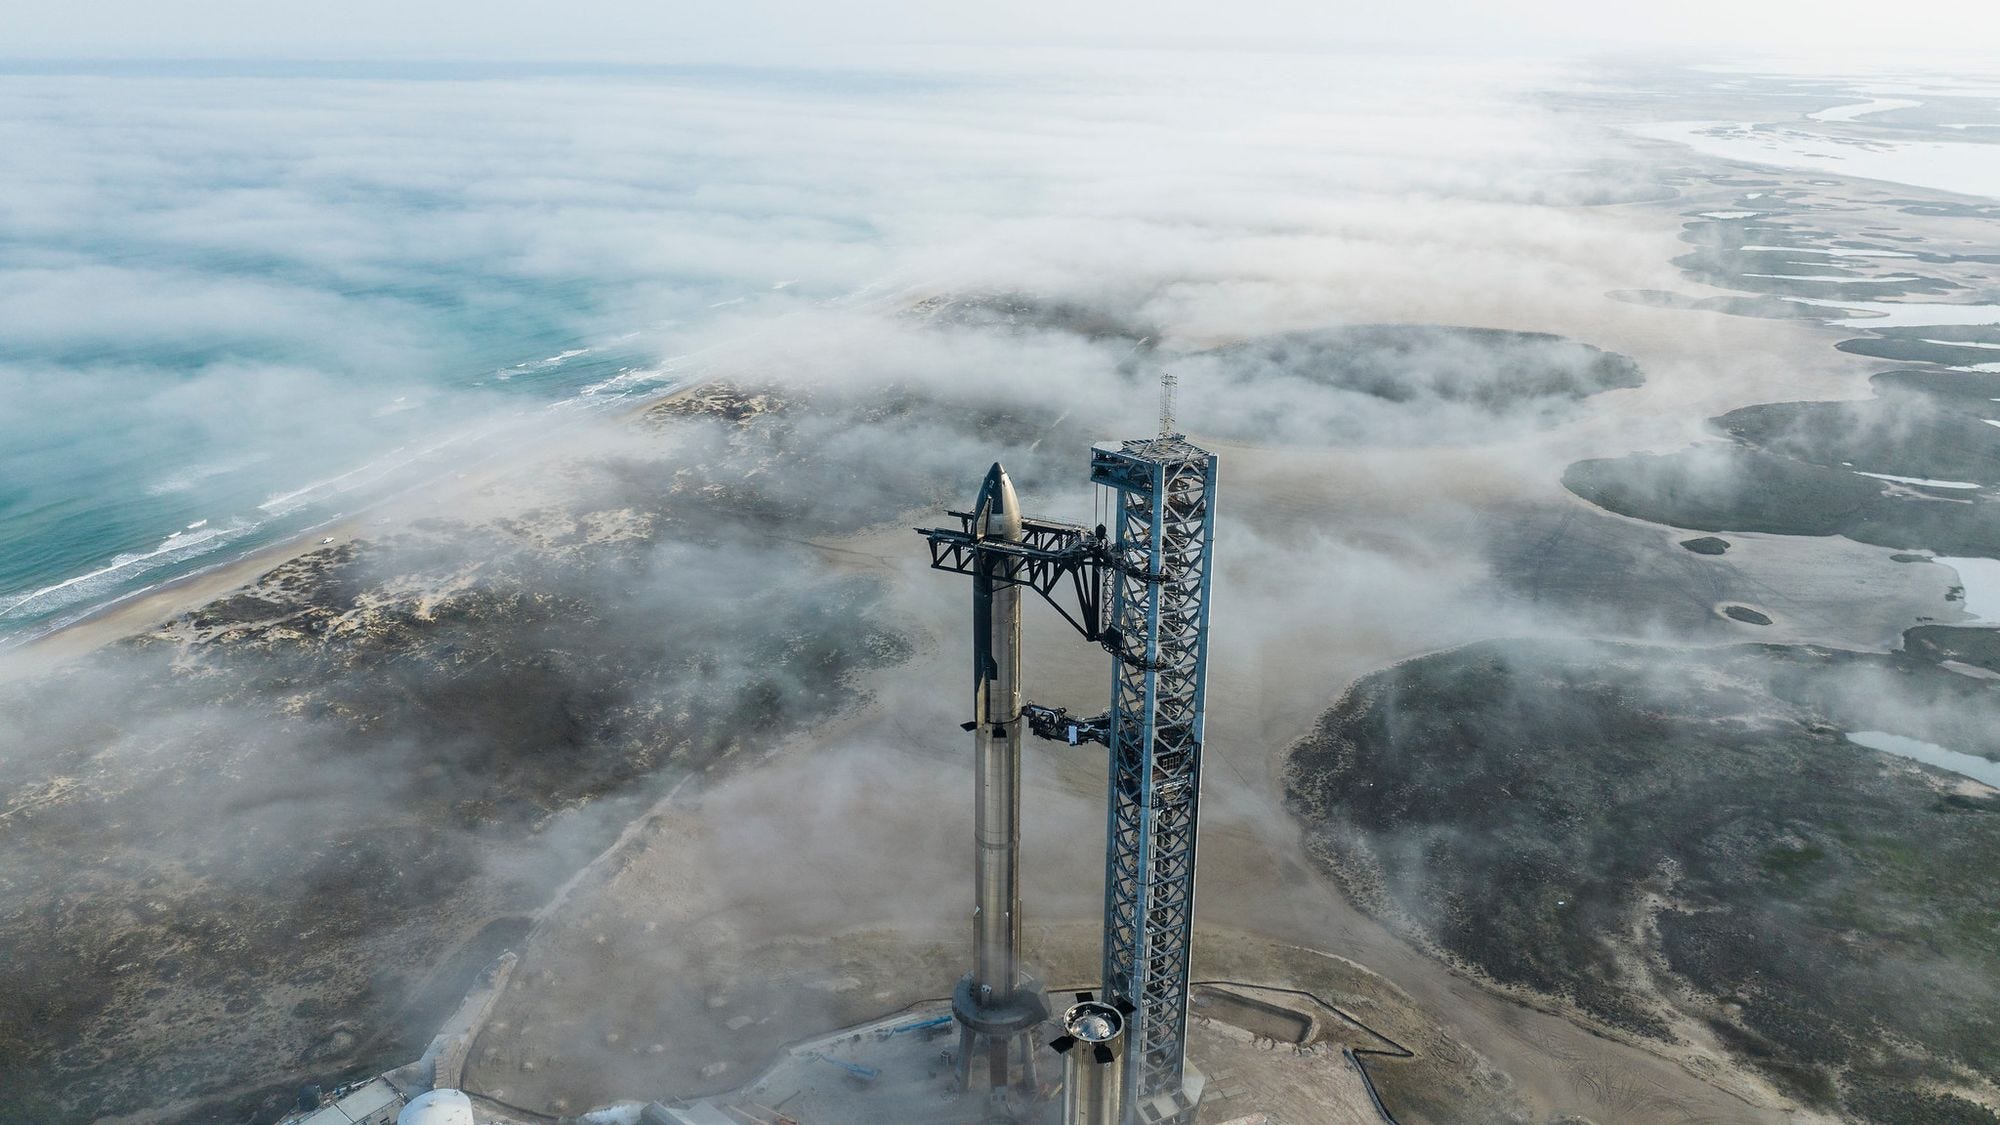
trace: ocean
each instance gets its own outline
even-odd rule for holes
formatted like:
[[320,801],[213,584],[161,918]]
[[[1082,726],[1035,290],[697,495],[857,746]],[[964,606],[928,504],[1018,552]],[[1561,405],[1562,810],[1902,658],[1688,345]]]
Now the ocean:
[[778,307],[835,300],[865,289],[878,235],[865,216],[880,195],[814,153],[798,122],[829,113],[864,119],[928,84],[791,69],[511,70],[504,67],[167,63],[0,65],[0,381],[0,645],[18,644],[116,601],[341,518],[471,460],[546,438],[551,429],[671,386],[692,368],[687,354]]
[[[792,371],[899,363],[980,367],[946,342],[884,347],[884,322],[789,334],[789,319],[895,308],[929,292],[1025,293],[1184,324],[1190,338],[1323,323],[1323,301],[1232,281],[1274,238],[1314,230],[1331,263],[1340,232],[1361,231],[1411,195],[1448,197],[1472,184],[1494,206],[1622,198],[1630,188],[1613,162],[1571,160],[1560,115],[1523,109],[1522,92],[1546,87],[1546,67],[1494,60],[1128,51],[946,51],[925,48],[875,58],[720,68],[415,63],[0,63],[0,647],[18,644],[130,596],[366,510],[373,502],[546,439],[555,430],[709,373],[746,338]],[[1426,145],[1384,145],[1383,120]]]

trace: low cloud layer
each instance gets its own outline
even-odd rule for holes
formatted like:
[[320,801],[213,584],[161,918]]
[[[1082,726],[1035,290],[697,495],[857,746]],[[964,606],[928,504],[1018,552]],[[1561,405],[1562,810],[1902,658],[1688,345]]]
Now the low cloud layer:
[[[99,659],[13,697],[41,721],[7,769],[30,805],[0,821],[0,921],[43,942],[36,965],[150,965],[84,997],[34,994],[81,1041],[125,1046],[148,1033],[117,1002],[194,1021],[127,1070],[186,1100],[232,1093],[192,1056],[227,1040],[231,1075],[252,1069],[230,1028],[267,1020],[257,1065],[306,1071],[388,1062],[436,1013],[396,1006],[435,949],[525,921],[570,871],[688,768],[728,772],[880,690],[890,728],[837,733],[822,804],[800,800],[811,771],[729,775],[711,792],[717,884],[791,897],[808,922],[848,921],[870,893],[883,923],[918,930],[959,909],[943,853],[914,858],[905,886],[852,885],[854,856],[783,872],[756,818],[785,817],[790,841],[832,852],[853,818],[894,842],[892,811],[952,801],[941,756],[911,769],[912,748],[960,721],[955,642],[923,648],[962,619],[962,590],[914,584],[919,548],[899,521],[966,500],[987,462],[1005,460],[1035,512],[1090,522],[1085,445],[1154,430],[1161,368],[1183,372],[1183,426],[1224,453],[1214,716],[1220,739],[1211,823],[1288,835],[1269,777],[1278,748],[1354,674],[1444,643],[1575,629],[1569,580],[1495,557],[1504,512],[1571,505],[1559,477],[1576,446],[1621,446],[1626,425],[1659,426],[1642,407],[1727,382],[1707,364],[1724,329],[1661,333],[1659,311],[1604,300],[1605,290],[1670,285],[1673,239],[1654,218],[1602,204],[1658,198],[1663,186],[1625,147],[1529,95],[1562,75],[1516,66],[1123,55],[1041,56],[968,74],[741,71],[465,79],[22,75],[0,78],[0,112],[28,157],[0,175],[13,266],[0,273],[0,319],[33,322],[0,366],[0,438],[28,432],[52,415],[186,441],[189,455],[136,466],[105,456],[100,477],[221,503],[199,483],[225,474],[254,511],[335,466],[480,427],[508,426],[442,506],[420,489],[295,581],[169,622],[145,652]],[[1549,411],[1481,391],[1519,377],[1521,358],[1452,335],[1413,376],[1419,410],[1329,375],[1242,362],[1283,335],[1385,323],[1531,332],[1531,357],[1572,375],[1615,353],[1637,360],[1586,386],[1556,378]],[[215,918],[250,919],[261,941],[313,930],[299,887],[363,910],[387,900],[396,924],[320,935],[339,975],[300,982],[331,1006],[294,1008],[231,972]],[[92,1056],[45,1049],[21,1018],[0,1032],[56,1107],[131,1108],[143,1093],[91,1082]],[[123,816],[95,842],[97,915],[65,923],[64,858],[99,808]],[[729,384],[699,408],[616,421],[589,407],[701,378]],[[1038,667],[1032,691],[1085,707],[1102,684],[1101,652]],[[198,1013],[156,994],[180,941],[204,973]],[[325,1049],[311,1039],[339,1014],[376,1036]],[[866,673],[918,655],[917,686],[866,684]],[[1048,889],[1048,900],[1087,913],[1088,880]],[[1074,828],[1074,793],[1036,814]],[[140,916],[193,883],[184,913]],[[85,386],[131,405],[99,410]]]
[[[1630,262],[1628,221],[1556,206],[1647,197],[1659,191],[1616,145],[1520,97],[1550,70],[1494,63],[1354,63],[1332,70],[1313,60],[1101,54],[1011,56],[968,71],[688,70],[567,79],[499,74],[470,79],[253,73],[18,73],[0,76],[0,102],[15,159],[0,177],[0,317],[16,327],[0,353],[0,446],[11,511],[66,511],[78,536],[45,558],[0,557],[0,607],[64,579],[156,550],[195,521],[260,535],[277,506],[322,518],[360,503],[357,481],[409,482],[387,474],[430,443],[570,401],[583,404],[708,373],[723,352],[748,365],[770,350],[835,369],[850,339],[860,365],[881,351],[871,323],[927,294],[1027,292],[1129,321],[1168,353],[1269,331],[1424,318],[1442,302],[1473,325],[1533,320],[1572,333],[1602,288],[1664,283],[1664,276],[1603,276],[1601,262]],[[1006,357],[1006,382],[1067,379],[1032,351]],[[44,594],[6,624],[42,620],[70,603]],[[35,453],[48,432],[64,435],[63,472]]]
[[0,28],[17,51],[59,57],[168,54],[184,56],[570,58],[648,60],[705,57],[720,43],[737,54],[847,57],[856,43],[1229,45],[1268,48],[1457,50],[1718,48],[1731,51],[1937,49],[1932,27],[1994,28],[1990,11],[1974,0],[1941,0],[1932,22],[1905,20],[1859,0],[1766,0],[1728,5],[1712,0],[1655,9],[1611,8],[1572,0],[1498,6],[1463,0],[1431,0],[1407,5],[1334,8],[1291,0],[1255,0],[1223,10],[1190,0],[1143,4],[1130,0],[1061,4],[1040,0],[999,10],[940,7],[899,0],[833,9],[780,0],[757,0],[725,9],[681,6],[665,9],[628,0],[604,0],[582,9],[531,0],[497,11],[447,2],[416,11],[377,0],[348,5],[337,15],[304,3],[113,4],[90,21],[49,0],[16,5]]

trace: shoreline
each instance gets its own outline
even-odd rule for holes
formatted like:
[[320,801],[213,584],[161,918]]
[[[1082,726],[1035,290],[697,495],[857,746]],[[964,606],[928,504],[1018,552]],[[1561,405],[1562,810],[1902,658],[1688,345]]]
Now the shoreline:
[[[432,507],[474,488],[485,486],[522,467],[523,463],[482,467],[477,461],[472,468],[446,468],[442,474],[370,503],[354,513],[340,515],[281,540],[138,591],[115,598],[68,623],[0,651],[0,684],[50,671],[184,614],[193,612],[250,585],[274,568],[323,548],[365,541],[367,525],[408,523],[408,512],[398,519],[382,514],[415,491],[429,489],[426,503]],[[692,379],[639,401],[628,409],[609,413],[605,421],[623,426],[659,405],[690,394],[712,382],[714,375]],[[546,449],[529,460],[532,464],[553,451]]]
[[[361,515],[338,517],[331,522],[185,575],[113,600],[64,625],[0,652],[0,682],[21,678],[36,671],[51,670],[84,655],[145,631],[151,626],[206,606],[223,596],[251,584],[258,577],[319,547],[355,541],[359,536]],[[23,667],[30,657],[37,658],[33,669]]]
[[[431,494],[431,502],[492,482],[504,471],[485,468],[499,453],[490,453],[466,466],[445,469],[438,475],[371,502],[355,512],[335,516],[291,536],[163,582],[113,598],[70,621],[19,643],[0,645],[0,685],[30,677],[147,630],[149,626],[204,607],[224,595],[246,587],[271,569],[308,554],[310,549],[359,540],[362,521],[386,522],[378,513],[415,492],[452,478],[451,486]],[[625,409],[607,411],[605,420],[621,426],[664,403],[691,394],[723,377],[712,370],[640,398]],[[913,293],[931,291],[927,286],[906,286],[874,299],[875,304],[913,304]],[[316,541],[332,536],[333,544]]]

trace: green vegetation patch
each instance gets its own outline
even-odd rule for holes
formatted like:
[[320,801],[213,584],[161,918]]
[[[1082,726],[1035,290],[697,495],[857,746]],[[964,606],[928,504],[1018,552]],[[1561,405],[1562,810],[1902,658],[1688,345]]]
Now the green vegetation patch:
[[2000,754],[2000,692],[1919,660],[1771,646],[1691,651],[1591,643],[1489,642],[1408,662],[1361,680],[1292,752],[1287,795],[1315,856],[1364,907],[1440,953],[1499,981],[1556,997],[1625,1032],[1672,1041],[1697,1026],[1804,1100],[1872,1121],[1912,1121],[1882,1109],[1897,1090],[1943,1122],[1972,1105],[1944,1091],[2000,1067],[2000,808],[1958,777],[1848,742],[1847,730],[1888,730],[1989,757]]
[[1381,324],[1344,326],[1266,336],[1178,359],[1174,367],[1198,408],[1203,394],[1227,396],[1228,409],[1205,414],[1210,431],[1236,439],[1288,445],[1369,444],[1449,444],[1480,441],[1566,420],[1590,396],[1643,383],[1639,367],[1631,358],[1551,334],[1441,325]]
[[1846,339],[1835,346],[1838,350],[1852,354],[1904,362],[1917,362],[1956,366],[1989,363],[2000,359],[2000,354],[1990,349],[1937,342],[1921,338],[1871,338]]
[[1982,403],[1983,410],[1968,411],[1941,397],[1877,383],[1880,397],[1855,401],[1764,403],[1735,410],[1715,419],[1715,425],[1740,442],[1774,454],[1822,466],[1929,479],[1987,484],[2000,483],[2000,434],[1982,419],[1993,404]]
[[[1845,535],[1860,542],[1900,549],[1922,548],[1955,555],[1987,555],[2000,550],[2000,505],[1957,489],[1896,488],[1847,468],[1817,464],[1740,445],[1707,443],[1669,454],[1640,454],[1575,462],[1564,473],[1563,484],[1583,499],[1618,514],[1680,528],[1716,532],[1758,532],[1795,535]],[[1770,427],[1774,444],[1796,440],[1780,426]],[[1916,453],[1894,465],[1912,468]],[[1840,446],[1819,456],[1838,456]]]
[[1922,625],[1904,631],[1903,648],[1906,653],[1935,661],[1954,661],[2000,673],[2000,630],[1989,627]]
[[1618,514],[1703,531],[1742,531],[1800,535],[1832,535],[1863,518],[1882,492],[1881,482],[1846,471],[1815,466],[1735,446],[1707,444],[1670,454],[1636,454],[1618,458],[1583,460],[1565,470],[1563,484],[1583,498]]

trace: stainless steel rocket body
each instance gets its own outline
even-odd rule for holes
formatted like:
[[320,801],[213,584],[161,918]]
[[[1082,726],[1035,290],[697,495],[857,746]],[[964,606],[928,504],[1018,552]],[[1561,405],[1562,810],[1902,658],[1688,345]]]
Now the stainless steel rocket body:
[[[1018,562],[998,553],[984,552],[973,582],[974,638],[975,859],[974,994],[982,1000],[1006,997],[1018,986],[1021,726],[1020,650],[1020,588],[1009,581]],[[1017,542],[1023,537],[1018,497],[1004,470],[995,463],[982,484],[974,528],[984,539]]]
[[972,720],[966,725],[974,737],[974,964],[953,989],[952,1009],[961,1034],[954,1079],[959,1090],[969,1090],[971,1062],[983,1056],[992,1091],[1015,1085],[1011,1056],[1019,1050],[1021,1089],[1035,1089],[1035,1045],[1031,1031],[1048,1016],[1047,1002],[1040,983],[1024,973],[1019,959],[1020,913],[1019,875],[1021,738],[1024,732],[1020,678],[1020,580],[1025,580],[1027,533],[1015,489],[998,463],[987,472],[975,505],[958,532],[929,531],[935,563],[946,556],[958,564],[948,567],[973,578]]

